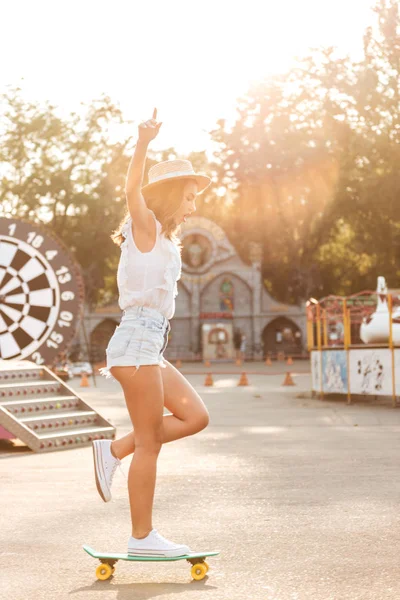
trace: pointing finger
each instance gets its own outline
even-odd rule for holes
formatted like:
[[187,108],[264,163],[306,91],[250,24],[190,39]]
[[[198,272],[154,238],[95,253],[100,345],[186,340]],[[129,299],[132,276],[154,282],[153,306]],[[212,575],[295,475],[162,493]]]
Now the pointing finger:
[[155,121],[157,117],[157,108],[154,108],[153,115],[152,117]]

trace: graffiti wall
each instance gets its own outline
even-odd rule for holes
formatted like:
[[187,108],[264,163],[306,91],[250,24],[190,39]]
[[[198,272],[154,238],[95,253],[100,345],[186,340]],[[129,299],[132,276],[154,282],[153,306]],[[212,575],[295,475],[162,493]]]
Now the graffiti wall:
[[391,352],[388,348],[382,349],[369,349],[355,349],[349,351],[350,373],[350,388],[352,393],[357,394],[388,395],[392,395],[392,357]]
[[347,393],[348,389],[351,394],[372,395],[379,395],[392,396],[394,374],[395,394],[400,396],[400,348],[394,349],[394,372],[392,365],[392,351],[388,348],[357,348],[348,350],[349,358],[349,372],[347,372],[347,359],[345,350],[331,350],[311,351],[312,390],[317,392],[321,391],[321,365],[322,367],[322,391],[326,393]]
[[323,391],[327,393],[347,393],[348,378],[347,375],[347,361],[346,352],[343,350],[333,350],[331,351],[322,352],[322,383]]

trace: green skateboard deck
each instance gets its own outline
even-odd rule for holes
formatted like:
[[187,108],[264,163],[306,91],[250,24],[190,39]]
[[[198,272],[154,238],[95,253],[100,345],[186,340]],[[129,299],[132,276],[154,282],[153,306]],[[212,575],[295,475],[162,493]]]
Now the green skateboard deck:
[[114,564],[119,560],[148,562],[149,561],[175,561],[185,559],[192,564],[191,573],[193,579],[200,580],[204,578],[208,570],[208,564],[204,561],[205,557],[218,555],[219,551],[206,552],[170,557],[154,557],[137,555],[131,556],[127,554],[119,553],[101,553],[96,551],[87,545],[83,545],[83,549],[91,556],[100,560],[100,564],[96,570],[96,575],[98,579],[105,580],[109,578],[114,574],[115,568]]

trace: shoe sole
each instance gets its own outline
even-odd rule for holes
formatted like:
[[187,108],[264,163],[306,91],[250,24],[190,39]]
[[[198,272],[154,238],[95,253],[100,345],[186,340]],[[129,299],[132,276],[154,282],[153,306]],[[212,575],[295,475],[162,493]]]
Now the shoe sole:
[[104,502],[110,501],[106,499],[102,490],[100,482],[97,475],[98,463],[94,443],[92,443],[93,457],[94,465],[94,469],[96,485],[98,492],[100,496]]

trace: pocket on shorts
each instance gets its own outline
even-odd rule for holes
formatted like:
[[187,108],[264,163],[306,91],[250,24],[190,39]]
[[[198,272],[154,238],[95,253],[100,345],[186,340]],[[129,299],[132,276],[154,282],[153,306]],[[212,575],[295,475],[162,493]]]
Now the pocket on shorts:
[[129,344],[131,337],[130,331],[124,330],[123,329],[119,330],[117,329],[110,340],[106,350],[107,355],[111,358],[117,358],[125,354]]
[[164,327],[162,323],[162,322],[156,320],[150,317],[145,320],[146,326],[148,329],[160,332],[163,332]]

